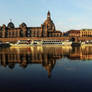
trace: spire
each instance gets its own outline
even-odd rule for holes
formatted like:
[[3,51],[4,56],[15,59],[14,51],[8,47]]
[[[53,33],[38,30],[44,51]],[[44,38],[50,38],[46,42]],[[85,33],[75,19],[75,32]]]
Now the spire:
[[50,11],[48,11],[47,16],[48,17],[50,17]]
[[10,22],[12,22],[12,19],[10,19]]

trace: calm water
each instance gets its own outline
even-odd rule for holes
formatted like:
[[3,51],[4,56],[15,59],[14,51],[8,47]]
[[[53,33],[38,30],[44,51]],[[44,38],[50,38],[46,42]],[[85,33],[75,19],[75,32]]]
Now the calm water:
[[92,92],[92,47],[87,47],[81,48],[83,47],[78,48],[66,47],[31,47],[29,48],[14,48],[0,49],[0,92]]

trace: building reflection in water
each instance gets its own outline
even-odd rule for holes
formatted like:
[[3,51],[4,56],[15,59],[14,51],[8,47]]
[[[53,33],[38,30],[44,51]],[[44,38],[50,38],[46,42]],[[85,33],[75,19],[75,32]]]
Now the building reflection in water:
[[76,60],[92,60],[92,46],[84,46],[86,47],[82,47],[72,48],[72,51],[68,57],[69,59]]
[[22,48],[14,48],[0,49],[0,63],[2,66],[7,67],[7,65],[10,69],[14,69],[15,65],[17,64],[21,65],[19,66],[25,68],[29,65],[27,64],[40,64],[45,68],[48,73],[48,77],[52,76],[51,75],[51,73],[56,63],[56,61],[65,57],[66,57],[73,60],[91,60],[92,58],[92,47],[81,47],[77,48],[67,47],[46,47],[36,46],[38,47]]
[[12,69],[14,68],[16,64],[17,64],[21,65],[19,66],[25,68],[29,65],[27,64],[42,64],[43,67],[48,71],[48,75],[49,77],[51,76],[51,72],[53,69],[56,63],[56,60],[61,59],[66,53],[66,55],[68,54],[71,47],[69,49],[69,47],[66,49],[65,49],[61,47],[46,47],[36,46],[38,47],[23,48],[13,48],[1,49],[0,52],[0,64],[5,67],[7,66]]

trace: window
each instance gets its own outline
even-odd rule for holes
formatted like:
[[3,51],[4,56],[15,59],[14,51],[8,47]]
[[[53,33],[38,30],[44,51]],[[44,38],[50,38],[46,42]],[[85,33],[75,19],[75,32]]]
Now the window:
[[20,37],[23,37],[23,30],[20,30]]

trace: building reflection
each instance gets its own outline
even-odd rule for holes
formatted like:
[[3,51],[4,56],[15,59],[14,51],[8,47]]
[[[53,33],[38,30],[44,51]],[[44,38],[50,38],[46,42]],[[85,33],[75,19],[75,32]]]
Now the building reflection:
[[92,60],[92,46],[86,46],[84,47],[80,47],[72,48],[72,51],[68,57],[69,59],[76,60]]
[[17,63],[18,64],[19,64],[20,67],[27,68],[28,65],[31,64],[40,64],[45,68],[48,73],[48,77],[52,76],[51,75],[51,73],[56,63],[57,61],[58,63],[58,60],[63,58],[66,57],[72,60],[92,60],[92,47],[84,47],[74,48],[65,46],[63,47],[46,47],[36,46],[38,47],[33,46],[35,47],[25,48],[12,48],[0,49],[0,65],[4,66],[2,67],[7,67],[7,65],[10,69],[14,69]]
[[7,67],[7,65],[10,69],[14,69],[15,65],[17,64],[21,65],[19,66],[25,68],[29,65],[27,64],[40,64],[45,68],[48,73],[48,77],[52,76],[51,75],[51,73],[56,63],[56,60],[63,58],[62,57],[67,55],[68,53],[69,55],[69,51],[73,50],[72,49],[70,50],[71,47],[66,48],[68,49],[61,47],[46,47],[36,46],[38,47],[33,46],[35,47],[25,48],[11,48],[1,49],[0,52],[0,64],[5,67]]

